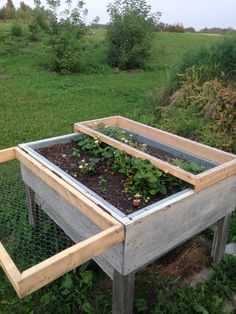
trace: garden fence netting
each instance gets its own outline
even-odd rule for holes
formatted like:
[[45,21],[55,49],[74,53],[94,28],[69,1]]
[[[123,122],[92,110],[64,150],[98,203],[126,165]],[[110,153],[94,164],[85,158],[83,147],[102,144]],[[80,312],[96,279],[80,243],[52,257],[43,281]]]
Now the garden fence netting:
[[44,212],[43,208],[38,206],[34,199],[34,192],[25,185],[21,180],[20,165],[18,161],[15,160],[0,164],[0,241],[7,251],[18,268],[21,272],[73,245],[74,243],[54,221]]

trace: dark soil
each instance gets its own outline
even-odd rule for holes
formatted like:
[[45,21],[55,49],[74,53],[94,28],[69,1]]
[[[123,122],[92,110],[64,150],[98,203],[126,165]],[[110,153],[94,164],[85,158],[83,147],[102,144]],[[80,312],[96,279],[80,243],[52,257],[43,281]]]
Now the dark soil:
[[[169,190],[167,195],[159,195],[152,197],[148,203],[149,204],[141,202],[140,206],[136,207],[133,206],[132,201],[127,194],[123,192],[123,182],[124,178],[119,173],[114,173],[110,167],[104,162],[100,162],[96,167],[95,172],[84,175],[80,172],[79,165],[79,161],[83,160],[88,161],[91,156],[87,153],[81,150],[80,153],[80,158],[71,156],[71,155],[74,150],[78,150],[78,145],[73,142],[63,144],[58,144],[48,147],[39,149],[38,152],[53,163],[72,176],[87,187],[96,193],[111,204],[119,209],[127,215],[162,199],[169,195],[174,194]],[[102,176],[106,180],[104,184],[104,192],[99,183],[99,177]]]

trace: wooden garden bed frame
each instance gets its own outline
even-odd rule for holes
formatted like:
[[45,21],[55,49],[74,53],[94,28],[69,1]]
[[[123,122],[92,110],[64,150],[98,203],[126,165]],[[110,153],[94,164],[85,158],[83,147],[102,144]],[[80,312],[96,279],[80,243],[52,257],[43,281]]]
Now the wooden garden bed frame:
[[[236,155],[231,154],[191,140],[146,125],[120,116],[113,116],[100,119],[93,120],[75,123],[74,128],[76,132],[81,132],[93,137],[97,137],[101,141],[120,150],[124,151],[131,155],[145,160],[149,160],[156,167],[180,179],[189,183],[194,186],[194,190],[198,192],[226,178],[236,174]],[[103,126],[116,126],[127,130],[150,138],[173,147],[184,152],[203,158],[218,164],[217,166],[209,170],[203,172],[197,175],[193,174],[144,152],[103,134],[95,129]]]
[[91,237],[72,246],[28,269],[21,273],[9,255],[0,241],[0,265],[15,289],[19,297],[23,297],[35,291],[75,268],[99,254],[110,247],[123,241],[124,239],[124,226],[92,201],[52,172],[33,158],[18,148],[12,148],[0,151],[0,163],[11,161],[16,159],[29,169],[75,207],[83,214],[98,226],[102,231]]

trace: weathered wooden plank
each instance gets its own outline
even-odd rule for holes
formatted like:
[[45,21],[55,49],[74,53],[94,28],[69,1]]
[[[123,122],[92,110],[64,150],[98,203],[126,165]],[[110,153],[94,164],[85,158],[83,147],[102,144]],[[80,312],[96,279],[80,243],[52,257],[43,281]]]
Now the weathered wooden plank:
[[15,148],[13,147],[14,148],[3,149],[5,150],[0,150],[0,163],[6,162],[12,160],[16,159],[15,158]]
[[79,122],[87,126],[94,128],[98,127],[100,125],[114,126],[118,124],[118,116],[109,116],[111,117],[106,117],[104,118],[91,120]]
[[198,192],[206,187],[216,183],[217,182],[222,180],[235,174],[236,174],[236,159],[234,159],[207,171],[196,176],[197,178],[197,182],[195,186],[195,191]]
[[138,269],[149,262],[163,255],[175,247],[212,225],[221,218],[233,211],[235,207],[236,191],[236,175],[222,181],[198,193],[187,191],[185,196],[181,195],[178,200],[173,199],[166,204],[163,204],[156,209],[143,213],[139,216],[133,218],[133,222],[126,226],[126,232],[124,264],[124,270],[123,274],[125,275]]
[[73,246],[67,249],[28,269],[21,274],[21,278],[18,282],[19,286],[19,293],[21,297],[28,295],[70,271],[99,254],[111,246],[123,241],[124,235],[124,231],[122,227],[118,225],[112,226],[107,229],[102,231],[96,235]]
[[76,123],[78,124],[75,124],[75,130],[82,132],[93,137],[97,137],[99,140],[120,150],[124,151],[129,154],[135,157],[141,158],[141,159],[150,161],[153,165],[167,173],[169,173],[180,179],[181,179],[191,184],[195,185],[196,181],[195,176],[196,178],[196,176],[182,169],[162,160],[152,156],[142,151],[121,142],[103,134],[102,133],[92,129],[92,128],[87,127],[80,123]]
[[0,243],[0,265],[4,271],[8,278],[18,295],[19,295],[19,289],[18,282],[21,276],[20,272],[7,252],[1,242]]
[[133,312],[134,289],[135,274],[131,273],[125,276],[121,275],[121,274],[114,270],[113,279],[113,295],[112,310],[112,314],[132,314]]
[[[70,232],[70,235],[76,236],[75,240],[79,234],[83,240],[99,232],[101,229],[92,222],[76,208],[55,191],[23,165],[21,165],[21,172],[23,181],[34,191],[35,191],[37,196],[36,200],[40,203],[42,207],[57,224],[71,226],[66,228],[66,233]],[[102,253],[102,257],[113,267],[122,273],[123,257],[123,243],[121,243],[116,245]],[[107,265],[105,263],[102,268],[105,270],[107,269]]]
[[206,145],[184,138],[165,131],[160,130],[132,120],[119,116],[118,119],[118,125],[125,128],[135,132],[139,134],[145,134],[145,135],[163,142],[172,146],[193,154],[196,155],[196,154],[209,160],[214,161],[218,163],[223,163],[231,160],[236,158],[236,156]]
[[217,227],[214,233],[214,235],[212,247],[212,257],[214,261],[221,261],[224,255],[227,241],[230,222],[230,214],[227,215],[219,220],[216,225]]
[[110,215],[103,210],[93,202],[66,182],[57,176],[51,171],[34,159],[25,153],[21,149],[17,148],[15,150],[17,159],[35,174],[49,186],[56,191],[64,198],[70,203],[77,208],[92,221],[96,224],[103,229],[116,224],[120,223]]

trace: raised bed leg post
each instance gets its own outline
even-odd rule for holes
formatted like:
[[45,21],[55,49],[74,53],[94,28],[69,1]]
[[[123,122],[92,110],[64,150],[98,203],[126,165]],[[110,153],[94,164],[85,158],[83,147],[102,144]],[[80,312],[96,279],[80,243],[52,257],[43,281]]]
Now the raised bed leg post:
[[213,241],[212,248],[212,257],[214,261],[221,261],[224,255],[226,245],[227,241],[229,228],[230,220],[230,213],[219,220],[218,221],[216,224],[215,228]]
[[38,228],[40,224],[39,211],[40,209],[38,204],[36,203],[35,198],[35,192],[30,188],[26,185],[25,186],[26,192],[28,204],[28,211],[29,223],[37,228]]
[[113,295],[112,310],[112,314],[132,314],[133,312],[134,287],[135,275],[134,273],[131,273],[125,276],[122,275],[115,270],[113,272]]

